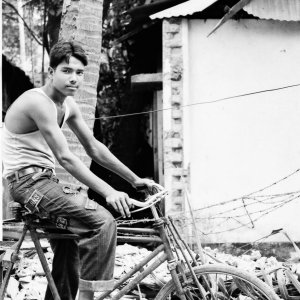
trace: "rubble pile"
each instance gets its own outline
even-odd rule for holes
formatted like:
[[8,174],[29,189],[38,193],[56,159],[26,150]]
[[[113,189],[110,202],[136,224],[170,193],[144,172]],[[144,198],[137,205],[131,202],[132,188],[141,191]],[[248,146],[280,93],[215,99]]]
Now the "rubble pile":
[[[21,252],[21,258],[15,265],[13,274],[10,279],[5,300],[43,300],[45,295],[47,284],[47,280],[44,272],[36,252],[32,253],[32,250],[24,249]],[[129,271],[139,262],[152,252],[144,248],[132,246],[127,244],[117,246],[116,253],[116,258],[114,274],[114,277],[117,281],[123,275]],[[158,289],[171,279],[170,275],[169,275],[166,263],[164,263],[149,276],[144,279],[141,284],[149,288],[154,290]],[[42,246],[51,271],[52,268],[53,253],[49,244],[47,245],[44,240]],[[27,244],[24,248],[30,248]]]
[[[269,257],[263,257],[260,252],[261,251],[255,250],[251,250],[250,254],[245,254],[238,256],[236,256],[222,252],[217,249],[212,249],[207,247],[204,249],[206,253],[215,258],[219,261],[238,268],[248,272],[252,274],[257,275],[258,270],[265,270],[266,272],[270,271],[274,269],[281,268],[283,267],[284,263],[279,261],[273,256]],[[209,261],[214,262],[212,257]],[[299,265],[299,272],[300,270],[300,263]]]
[[[138,263],[143,259],[147,257],[151,252],[145,248],[138,247],[127,244],[117,246],[116,253],[116,257],[114,273],[114,278],[117,279],[121,278],[124,274],[129,272]],[[171,279],[167,266],[166,262],[165,262],[155,270],[148,276],[142,280],[141,284],[153,289],[158,289],[161,287]],[[152,261],[151,261],[146,265],[150,265]]]
[[235,256],[221,252],[217,249],[205,248],[204,251],[209,256],[208,262],[212,262],[216,259],[221,262],[245,271],[256,276],[257,276],[271,286],[280,297],[285,300],[300,300],[300,257],[294,258],[289,261],[283,262],[278,261],[275,257],[263,257],[259,250],[252,250],[248,254],[244,254],[239,256]]
[[[3,300],[41,300],[45,299],[44,298],[47,286],[47,280],[45,274],[38,257],[37,253],[27,249],[28,250],[21,250],[20,260],[15,263],[14,272],[9,281],[6,298]],[[46,258],[50,269],[51,270],[53,258],[53,253],[51,249],[49,244],[45,248],[45,242],[43,243],[44,253]]]
[[[300,263],[289,264],[288,268],[286,263],[279,262],[275,257],[262,257],[259,251],[252,251],[247,254],[239,256],[235,256],[221,252],[216,249],[205,248],[207,262],[215,262],[215,259],[229,265],[237,267],[253,274],[259,274],[262,279],[273,285],[274,289],[278,289],[278,270],[289,270],[293,277],[285,276],[284,281],[285,284],[291,292],[290,286],[293,282],[293,278],[298,282],[300,278]],[[21,250],[21,259],[15,264],[14,273],[10,279],[5,300],[43,300],[47,285],[47,281],[35,250]],[[127,244],[117,246],[116,256],[115,271],[114,276],[116,280],[129,271],[138,263],[152,252],[144,248],[138,247]],[[158,290],[167,282],[171,279],[166,262],[165,262],[141,282],[141,287],[145,287],[154,291]],[[46,244],[44,248],[46,258],[51,270],[53,255],[50,246]],[[298,293],[297,287],[292,291],[292,295],[300,295],[300,290]],[[139,293],[136,298],[140,298],[141,294],[140,287],[138,287]],[[300,299],[300,297],[292,299]]]

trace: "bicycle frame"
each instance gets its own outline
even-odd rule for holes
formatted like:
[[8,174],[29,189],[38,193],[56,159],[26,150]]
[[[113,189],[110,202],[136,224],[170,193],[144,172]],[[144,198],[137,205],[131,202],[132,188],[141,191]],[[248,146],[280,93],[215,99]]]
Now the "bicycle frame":
[[[118,242],[132,242],[147,243],[151,242],[159,244],[154,251],[140,262],[129,272],[120,278],[115,284],[112,290],[106,292],[100,295],[96,300],[102,300],[114,291],[122,286],[119,292],[112,296],[112,300],[117,300],[125,295],[162,264],[167,261],[169,271],[176,288],[177,294],[181,300],[186,300],[184,293],[184,286],[187,283],[185,273],[188,267],[201,294],[203,289],[200,284],[186,255],[180,243],[187,249],[195,265],[199,265],[198,264],[187,245],[180,236],[171,218],[160,217],[155,204],[162,200],[166,194],[166,190],[149,197],[146,202],[139,204],[142,208],[135,211],[139,211],[143,209],[150,208],[152,212],[154,224],[154,229],[148,228],[135,228],[117,227],[118,233]],[[55,299],[60,299],[55,285],[41,247],[39,240],[41,238],[66,238],[75,239],[79,238],[76,234],[60,233],[39,232],[35,231],[42,228],[46,229],[55,228],[55,225],[51,224],[46,220],[45,223],[41,222],[35,222],[35,216],[31,215],[26,215],[22,235],[11,251],[8,251],[8,256],[11,255],[12,259],[6,258],[9,264],[9,268],[1,285],[0,293],[3,298],[5,292],[13,265],[18,256],[19,250],[28,230],[36,248],[54,298]],[[120,233],[131,234],[136,236],[120,236]],[[185,262],[184,263],[177,252],[181,252]],[[124,285],[133,275],[137,275],[134,278]],[[149,235],[140,237],[137,234]],[[150,265],[144,268],[151,261]],[[177,244],[178,250],[175,249]]]
[[[177,268],[178,263],[171,248],[171,242],[167,233],[166,227],[172,236],[176,240],[175,234],[180,236],[172,221],[159,217],[156,207],[152,204],[151,208],[154,219],[156,229],[118,227],[118,232],[138,234],[137,233],[156,235],[149,237],[120,237],[118,234],[118,242],[155,242],[159,244],[151,254],[150,254],[134,267],[131,271],[127,273],[118,280],[111,291],[107,291],[97,298],[97,300],[102,300],[109,295],[115,290],[121,287],[124,282],[125,282],[138,272],[140,272],[137,276],[130,281],[115,295],[110,299],[114,300],[118,300],[126,294],[142,281],[145,277],[149,275],[163,263],[167,261],[169,270],[173,281],[175,283],[178,295],[180,295],[180,299],[185,300],[182,284],[180,282],[178,272],[184,277],[184,268],[181,264],[181,268]],[[150,262],[154,257],[155,259],[149,266],[144,269],[144,266]],[[195,275],[196,280],[200,287],[200,284]],[[188,261],[187,257],[184,257],[186,262]],[[194,259],[193,257],[194,262],[198,264]],[[176,232],[173,231],[175,227]],[[181,252],[183,252],[181,248]]]

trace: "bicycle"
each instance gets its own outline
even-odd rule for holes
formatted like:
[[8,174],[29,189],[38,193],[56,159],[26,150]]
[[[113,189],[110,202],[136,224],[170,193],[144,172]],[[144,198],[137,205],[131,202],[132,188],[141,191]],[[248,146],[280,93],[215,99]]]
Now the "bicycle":
[[[103,300],[115,290],[121,288],[117,293],[112,296],[111,300],[118,300],[126,294],[163,263],[167,261],[168,266],[172,279],[163,286],[155,297],[155,300],[161,300],[175,298],[183,300],[199,299],[204,300],[227,300],[231,299],[250,300],[278,300],[280,299],[271,287],[256,277],[236,268],[225,265],[218,264],[202,265],[195,257],[193,253],[178,231],[171,217],[166,218],[161,215],[157,204],[166,197],[167,191],[161,191],[149,196],[146,202],[141,202],[133,201],[133,205],[142,207],[132,212],[133,213],[150,207],[154,219],[150,222],[154,222],[153,229],[146,228],[128,228],[118,226],[118,233],[124,233],[136,235],[137,233],[141,234],[152,235],[152,237],[145,238],[141,237],[135,237],[135,241],[153,242],[159,244],[152,253],[116,282],[113,290],[102,294],[97,300]],[[126,237],[122,239],[118,235],[118,240],[124,242],[131,240]],[[129,279],[140,271],[141,271],[136,277],[124,285]],[[148,266],[144,268],[153,259],[155,260]]]
[[[176,227],[172,218],[162,216],[159,207],[159,203],[164,200],[167,194],[166,190],[160,191],[156,190],[154,185],[154,194],[148,196],[145,202],[141,202],[133,200],[133,204],[139,208],[131,212],[132,213],[150,208],[152,213],[153,219],[148,221],[153,223],[153,228],[143,228],[123,227],[118,224],[118,242],[140,242],[153,243],[157,245],[155,249],[145,258],[135,265],[133,269],[121,277],[115,284],[112,290],[101,294],[96,300],[102,300],[109,296],[114,300],[120,299],[136,287],[143,279],[149,275],[162,264],[166,261],[171,277],[170,281],[165,284],[157,293],[155,300],[175,299],[186,300],[198,299],[203,300],[276,300],[280,299],[271,287],[259,279],[255,276],[231,266],[219,264],[204,264],[197,260],[194,254],[181,236]],[[54,300],[60,300],[59,296],[53,292]],[[3,282],[1,289],[4,295],[5,287],[2,286],[8,282]],[[144,236],[136,236],[141,233]],[[69,238],[77,238],[70,235]],[[28,226],[32,226],[31,222]],[[12,267],[10,264],[10,272]]]

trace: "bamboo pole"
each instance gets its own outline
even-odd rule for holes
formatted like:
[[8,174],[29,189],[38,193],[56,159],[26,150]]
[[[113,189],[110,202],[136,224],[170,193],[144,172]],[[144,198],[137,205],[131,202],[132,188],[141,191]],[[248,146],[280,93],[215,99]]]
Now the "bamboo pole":
[[194,231],[196,242],[197,247],[198,249],[198,253],[200,258],[202,262],[203,263],[207,262],[206,261],[201,243],[198,233],[198,230],[197,230],[195,218],[193,212],[192,205],[191,207],[190,195],[185,185],[185,194],[187,202],[189,207],[189,211],[192,219],[192,223]]

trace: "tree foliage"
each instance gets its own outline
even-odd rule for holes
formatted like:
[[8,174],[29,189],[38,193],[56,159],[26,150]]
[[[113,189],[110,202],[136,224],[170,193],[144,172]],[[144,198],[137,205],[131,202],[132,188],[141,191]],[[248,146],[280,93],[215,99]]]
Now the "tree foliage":
[[[57,40],[63,0],[31,0],[24,2],[22,9],[22,21],[24,25],[25,43],[26,56],[30,64],[32,69],[37,68],[41,69],[40,62],[41,64],[41,59],[39,59],[44,48],[48,51],[53,43]],[[20,51],[19,28],[19,19],[20,15],[18,11],[18,0],[2,0],[2,26],[3,30],[2,37],[2,50],[4,55],[15,65],[20,66]]]
[[[118,115],[122,111],[127,109],[122,106],[123,100],[127,98],[129,89],[131,68],[130,63],[134,57],[130,50],[130,44],[134,42],[128,38],[118,43],[117,41],[128,32],[131,21],[129,15],[125,13],[131,8],[144,4],[145,0],[114,0],[105,2],[110,2],[108,12],[103,21],[102,59],[100,69],[100,77],[98,85],[99,94],[98,101],[98,112],[101,117]],[[101,135],[100,139],[109,147],[113,144],[114,135],[119,124],[119,119],[101,119],[100,125],[101,129]]]

